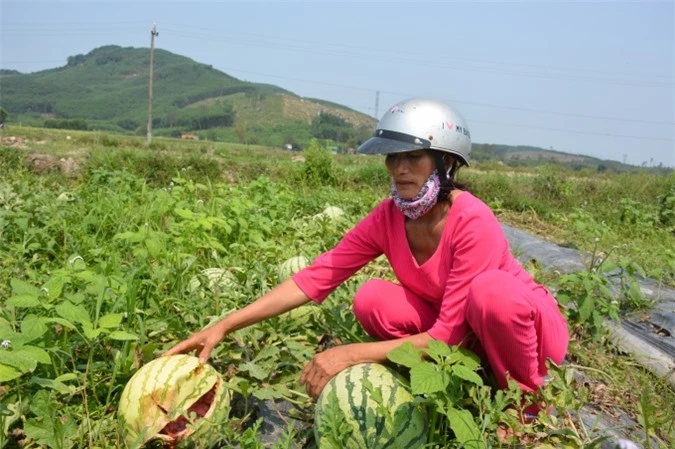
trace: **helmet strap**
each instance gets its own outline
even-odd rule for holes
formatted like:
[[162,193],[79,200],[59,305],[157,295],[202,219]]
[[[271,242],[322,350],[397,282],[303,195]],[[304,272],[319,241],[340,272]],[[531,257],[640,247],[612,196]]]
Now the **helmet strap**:
[[453,178],[456,170],[457,164],[453,163],[450,169],[446,169],[442,151],[432,150],[434,159],[435,159],[437,170],[441,186],[439,193],[438,199],[443,201],[447,200],[451,192],[454,188]]

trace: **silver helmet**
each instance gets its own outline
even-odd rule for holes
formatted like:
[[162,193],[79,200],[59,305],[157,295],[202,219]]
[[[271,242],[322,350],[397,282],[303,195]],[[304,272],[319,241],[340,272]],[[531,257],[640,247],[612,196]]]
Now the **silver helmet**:
[[423,149],[436,150],[452,154],[462,164],[469,165],[471,148],[470,132],[464,118],[455,110],[446,104],[437,100],[421,98],[415,98],[402,101],[391,107],[379,122],[373,136],[359,147],[358,152],[369,154],[388,154]]

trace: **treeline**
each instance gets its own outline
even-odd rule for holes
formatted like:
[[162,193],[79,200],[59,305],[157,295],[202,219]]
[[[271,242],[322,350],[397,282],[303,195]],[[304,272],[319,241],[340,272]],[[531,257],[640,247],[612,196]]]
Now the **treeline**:
[[311,129],[311,135],[315,138],[325,140],[331,140],[338,143],[343,143],[348,146],[355,147],[369,137],[373,129],[356,128],[349,122],[341,117],[327,112],[322,112],[312,120]]
[[88,125],[86,121],[81,119],[51,119],[49,120],[45,120],[44,125],[45,128],[58,129],[83,130],[87,130],[89,129]]

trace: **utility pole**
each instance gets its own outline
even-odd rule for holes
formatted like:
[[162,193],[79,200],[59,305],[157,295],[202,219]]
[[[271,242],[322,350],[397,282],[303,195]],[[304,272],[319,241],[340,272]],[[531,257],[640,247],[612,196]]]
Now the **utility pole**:
[[159,34],[156,29],[154,23],[151,32],[150,60],[149,90],[148,114],[147,133],[147,143],[150,144],[152,140],[152,122],[153,118],[152,115],[153,93],[153,86],[154,64],[154,41],[155,37]]
[[375,113],[374,118],[378,120],[380,119],[379,114],[379,98],[380,92],[378,91],[376,91],[375,106]]

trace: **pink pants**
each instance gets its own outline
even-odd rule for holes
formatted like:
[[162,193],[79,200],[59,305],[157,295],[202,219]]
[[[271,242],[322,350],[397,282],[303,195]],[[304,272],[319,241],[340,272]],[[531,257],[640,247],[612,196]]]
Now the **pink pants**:
[[[541,386],[547,373],[546,360],[550,359],[558,365],[562,362],[567,350],[569,335],[566,322],[559,310],[555,299],[543,288],[533,291],[510,273],[494,270],[482,273],[473,280],[470,287],[466,306],[465,317],[474,335],[467,335],[465,341],[478,340],[471,349],[489,364],[499,388],[507,388],[507,379],[513,379],[526,391],[534,391]],[[374,338],[388,340],[423,333],[431,328],[438,316],[437,305],[424,300],[402,286],[387,281],[375,279],[367,282],[357,291],[353,306],[355,315],[367,333]]]

